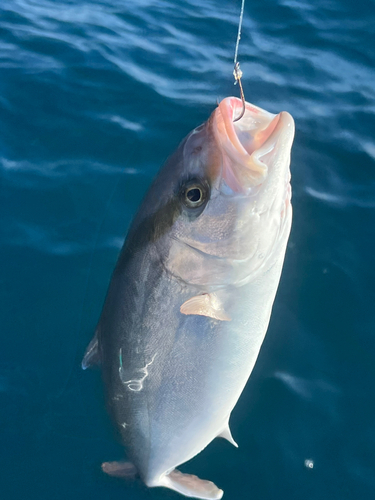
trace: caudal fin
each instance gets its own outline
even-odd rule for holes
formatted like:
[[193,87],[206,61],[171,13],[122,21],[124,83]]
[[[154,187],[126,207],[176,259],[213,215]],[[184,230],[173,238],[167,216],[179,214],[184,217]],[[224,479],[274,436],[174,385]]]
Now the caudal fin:
[[114,461],[112,462],[106,462],[102,463],[102,470],[107,474],[114,477],[125,478],[134,478],[137,474],[137,470],[135,466],[131,462],[123,461]]
[[213,482],[207,480],[203,480],[194,475],[186,474],[174,469],[160,481],[159,485],[169,488],[185,496],[195,498],[207,500],[216,499],[221,499],[223,495],[223,490],[219,489]]

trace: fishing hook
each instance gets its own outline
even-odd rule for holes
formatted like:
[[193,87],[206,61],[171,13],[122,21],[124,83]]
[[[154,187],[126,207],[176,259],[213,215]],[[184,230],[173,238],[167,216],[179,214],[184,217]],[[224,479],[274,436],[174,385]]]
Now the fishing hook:
[[242,102],[242,112],[237,118],[233,119],[233,122],[237,122],[244,116],[246,107],[246,103],[242,85],[241,81],[242,73],[239,62],[237,61],[239,44],[241,36],[241,32],[243,17],[245,0],[242,0],[240,16],[238,30],[237,39],[235,48],[234,65],[234,69],[233,73],[235,80],[235,85],[238,82],[240,90],[240,94]]
[[242,110],[239,116],[234,119],[233,118],[233,123],[238,121],[244,116],[246,108],[246,103],[243,89],[241,81],[242,73],[239,62],[236,62],[235,64],[233,73],[235,78],[235,84],[238,82],[240,90],[240,94],[242,102]]

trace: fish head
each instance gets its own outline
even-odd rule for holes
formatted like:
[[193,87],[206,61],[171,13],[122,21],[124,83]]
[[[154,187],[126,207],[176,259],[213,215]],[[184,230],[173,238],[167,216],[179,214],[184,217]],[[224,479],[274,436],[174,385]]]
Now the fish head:
[[288,112],[282,112],[275,115],[246,102],[243,118],[233,121],[242,111],[242,101],[236,98],[230,97],[223,100],[214,111],[208,121],[191,132],[181,147],[179,167],[172,175],[179,177],[178,197],[180,209],[171,226],[168,237],[173,240],[166,263],[170,272],[187,283],[207,289],[223,286],[240,284],[255,278],[260,272],[270,268],[274,262],[283,257],[291,225],[290,153],[294,135],[294,120]]

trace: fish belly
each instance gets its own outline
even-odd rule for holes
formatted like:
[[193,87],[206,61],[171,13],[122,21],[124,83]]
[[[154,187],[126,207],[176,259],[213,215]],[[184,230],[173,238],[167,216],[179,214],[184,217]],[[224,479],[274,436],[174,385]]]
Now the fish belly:
[[[159,486],[169,472],[202,451],[212,440],[227,429],[230,414],[242,391],[254,366],[267,328],[281,269],[281,262],[260,279],[253,283],[234,289],[226,305],[231,321],[222,321],[199,315],[184,316],[178,310],[188,295],[188,290],[172,289],[169,279],[161,280],[148,300],[150,308],[144,319],[142,331],[137,333],[138,343],[131,334],[122,339],[122,367],[117,367],[113,375],[117,379],[115,392],[122,395],[115,403],[116,419],[131,459],[136,465],[143,480],[148,486]],[[158,311],[156,296],[165,297],[167,293],[170,298]]]

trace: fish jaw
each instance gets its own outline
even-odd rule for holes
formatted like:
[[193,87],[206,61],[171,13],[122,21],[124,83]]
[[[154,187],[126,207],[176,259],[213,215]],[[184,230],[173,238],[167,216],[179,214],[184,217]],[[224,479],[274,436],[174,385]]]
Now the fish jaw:
[[289,162],[290,150],[294,135],[294,121],[290,114],[285,111],[275,115],[247,102],[245,104],[245,114],[239,121],[233,121],[242,108],[242,101],[232,96],[221,101],[215,112],[213,122],[214,133],[223,156],[223,170],[222,177],[227,186],[236,193],[246,194],[256,187],[262,184],[274,174],[270,169],[275,168],[274,164],[283,165],[285,170],[289,170]]
[[284,254],[291,227],[292,217],[290,175],[290,153],[294,135],[294,121],[290,114],[284,111],[276,115],[246,102],[244,116],[238,121],[233,121],[242,109],[242,100],[231,97],[223,100],[216,109],[213,127],[217,143],[222,152],[223,164],[220,191],[224,197],[232,198],[237,207],[237,221],[234,232],[241,262],[235,278],[237,286],[252,280],[274,265]]
[[[184,168],[205,168],[202,175],[210,179],[211,198],[200,217],[187,224],[183,218],[178,219],[173,229],[174,244],[169,254],[167,265],[172,274],[179,277],[186,283],[199,286],[204,293],[214,291],[219,287],[238,286],[256,278],[261,272],[269,269],[285,250],[292,219],[290,176],[290,153],[294,135],[294,120],[286,111],[275,115],[247,102],[244,117],[236,122],[232,122],[242,109],[242,101],[231,96],[221,102],[205,125],[187,139],[184,149]],[[210,146],[202,147],[205,161],[201,161],[201,156],[194,154],[197,139]]]

